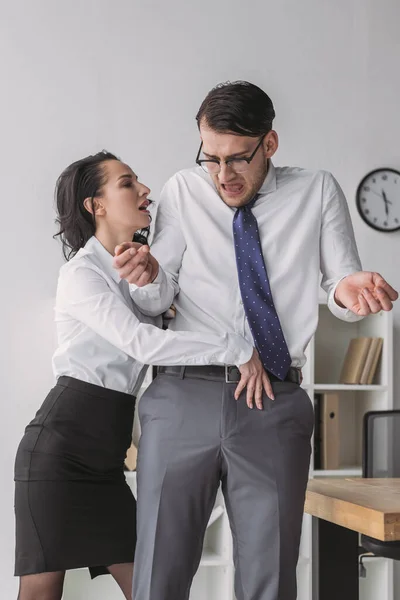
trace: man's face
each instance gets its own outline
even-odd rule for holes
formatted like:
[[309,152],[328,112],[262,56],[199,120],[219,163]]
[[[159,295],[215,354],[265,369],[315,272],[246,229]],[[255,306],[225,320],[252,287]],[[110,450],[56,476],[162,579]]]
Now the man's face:
[[214,132],[203,121],[200,125],[200,133],[203,144],[202,151],[206,159],[216,159],[221,161],[221,169],[219,173],[210,175],[222,200],[230,207],[239,207],[245,205],[254,197],[264,182],[268,169],[268,159],[275,153],[278,146],[278,138],[275,131],[271,131],[267,134],[245,172],[236,173],[230,165],[226,165],[224,161],[235,158],[247,158],[251,156],[260,140],[261,136],[257,138],[226,133]]

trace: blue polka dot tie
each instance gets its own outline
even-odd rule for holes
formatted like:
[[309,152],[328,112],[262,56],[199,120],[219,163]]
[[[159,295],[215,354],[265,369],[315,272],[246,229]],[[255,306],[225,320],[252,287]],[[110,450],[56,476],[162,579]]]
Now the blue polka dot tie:
[[262,252],[257,221],[251,209],[257,200],[257,195],[250,203],[237,209],[233,221],[233,232],[239,283],[244,309],[254,340],[255,345],[265,369],[280,379],[284,381],[291,364],[291,359],[274,304]]

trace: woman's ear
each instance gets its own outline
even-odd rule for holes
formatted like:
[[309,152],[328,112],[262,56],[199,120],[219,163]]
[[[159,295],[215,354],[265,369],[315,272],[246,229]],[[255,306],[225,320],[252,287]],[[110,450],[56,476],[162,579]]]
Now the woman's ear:
[[93,215],[98,216],[103,216],[105,213],[105,209],[102,203],[101,204],[101,199],[97,197],[93,198],[89,197],[84,200],[83,204],[86,210]]

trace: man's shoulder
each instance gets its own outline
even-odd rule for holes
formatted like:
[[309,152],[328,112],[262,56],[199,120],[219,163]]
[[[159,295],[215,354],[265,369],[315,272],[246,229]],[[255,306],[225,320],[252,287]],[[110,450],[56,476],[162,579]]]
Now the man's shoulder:
[[[183,169],[175,173],[165,184],[162,191],[162,196],[166,195],[174,197],[177,202],[179,198],[185,198],[186,201],[189,196],[195,196],[199,193],[201,194],[208,190],[216,190],[209,175],[202,170],[199,166]],[[188,194],[188,190],[190,190],[190,194]]]
[[182,169],[178,171],[168,179],[166,185],[171,184],[178,184],[182,182],[189,181],[195,181],[209,183],[210,181],[210,176],[200,167],[196,165],[188,168]]
[[280,188],[289,185],[295,190],[307,190],[315,193],[322,198],[336,194],[340,190],[340,186],[331,172],[322,169],[314,170],[305,168],[284,166],[284,167],[275,167],[277,187]]
[[327,170],[319,169],[314,170],[301,167],[283,166],[281,167],[275,167],[276,176],[277,180],[284,181],[296,180],[306,182],[324,181],[328,179],[333,179],[333,175]]

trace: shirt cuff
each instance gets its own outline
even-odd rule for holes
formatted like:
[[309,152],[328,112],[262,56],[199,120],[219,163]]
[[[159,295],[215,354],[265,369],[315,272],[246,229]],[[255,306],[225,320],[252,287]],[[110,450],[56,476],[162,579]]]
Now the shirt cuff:
[[357,315],[350,310],[344,307],[338,305],[335,300],[335,292],[338,285],[346,276],[340,278],[330,292],[328,298],[327,304],[329,309],[333,315],[340,319],[344,321],[351,322],[356,322],[361,320],[365,317]]
[[254,346],[246,341],[243,337],[237,334],[228,334],[228,343],[227,364],[233,365],[240,366],[248,362],[251,358],[254,350]]
[[160,266],[159,271],[156,277],[153,282],[139,288],[136,284],[129,284],[130,293],[132,294],[134,292],[138,289],[143,289],[152,296],[160,294],[160,288],[162,284],[166,282],[166,276],[164,272]]

